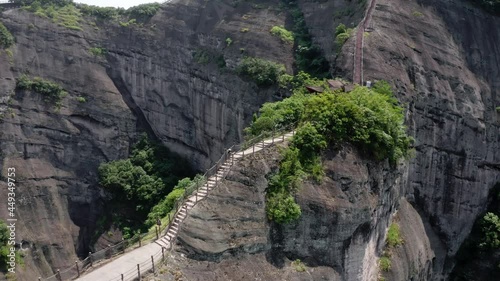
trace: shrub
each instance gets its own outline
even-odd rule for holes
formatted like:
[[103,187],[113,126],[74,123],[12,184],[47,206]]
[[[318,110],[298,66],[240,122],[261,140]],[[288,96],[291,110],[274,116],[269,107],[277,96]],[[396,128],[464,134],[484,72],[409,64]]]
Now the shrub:
[[381,270],[386,272],[390,270],[391,268],[391,262],[390,258],[386,256],[382,256],[379,260],[379,265]]
[[148,20],[155,15],[160,8],[160,4],[158,3],[147,3],[145,4],[141,4],[130,8],[126,10],[126,14],[140,22],[144,22]]
[[270,31],[272,35],[277,36],[284,42],[292,44],[294,42],[294,38],[293,33],[287,30],[282,26],[273,26],[271,30]]
[[80,11],[83,15],[92,16],[93,16],[99,19],[106,20],[114,19],[121,15],[125,13],[125,11],[123,8],[107,7],[100,7],[91,5],[83,4],[76,4]]
[[399,226],[398,224],[394,223],[392,223],[389,228],[388,230],[386,242],[387,246],[391,248],[397,247],[403,243],[403,239],[401,237]]
[[296,260],[292,262],[292,265],[297,272],[302,272],[306,271],[306,267],[304,263],[299,259],[296,259]]
[[132,19],[126,22],[124,22],[120,21],[119,24],[120,26],[124,27],[128,27],[128,26],[136,24],[136,19]]
[[60,106],[60,102],[67,94],[65,90],[59,85],[53,82],[37,77],[30,79],[27,75],[23,75],[17,79],[16,84],[16,89],[23,90],[30,90],[40,94],[44,96],[44,101],[49,102],[55,102],[56,106]]
[[289,194],[285,192],[281,191],[282,192],[273,192],[267,195],[266,212],[269,219],[276,222],[276,223],[283,224],[291,223],[299,218],[301,214],[300,205],[296,204],[294,198]]
[[0,22],[0,48],[6,49],[7,48],[8,48],[14,44],[14,38],[7,28]]
[[495,214],[489,211],[482,219],[480,222],[481,231],[482,233],[482,237],[479,244],[480,247],[486,249],[500,249],[500,218]]
[[92,55],[97,56],[105,56],[107,52],[108,51],[104,48],[98,47],[91,47],[93,48],[89,48],[89,51]]
[[496,111],[500,113],[500,106],[497,106],[496,109]]
[[0,269],[4,270],[7,267],[8,261],[9,247],[7,246],[9,235],[8,229],[6,223],[5,225],[4,221],[0,220]]
[[229,37],[227,37],[225,41],[226,42],[226,46],[229,47],[232,43],[233,42],[231,38]]
[[86,101],[85,97],[81,96],[78,96],[77,99],[77,101],[81,103],[85,103]]
[[253,80],[257,85],[262,86],[269,86],[273,84],[277,83],[280,76],[285,73],[285,66],[274,62],[258,58],[247,57],[242,60],[237,69],[240,74],[247,76]]
[[245,33],[249,31],[249,28],[241,28],[240,31],[241,33]]
[[350,28],[345,28],[347,27],[343,24],[339,24],[336,28],[335,33],[335,37],[336,43],[339,47],[343,46],[345,42],[349,39],[352,34],[353,30]]
[[80,26],[80,22],[82,19],[80,11],[77,7],[70,2],[63,5],[64,1],[60,2],[56,1],[35,1],[30,4],[31,5],[24,8],[34,13],[35,15],[46,18],[50,18],[54,22],[61,26],[74,30],[83,30]]

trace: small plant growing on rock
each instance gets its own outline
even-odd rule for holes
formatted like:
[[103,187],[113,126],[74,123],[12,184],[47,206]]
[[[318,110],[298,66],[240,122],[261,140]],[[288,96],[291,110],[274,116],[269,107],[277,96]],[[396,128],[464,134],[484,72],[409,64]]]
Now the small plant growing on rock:
[[500,106],[497,106],[496,109],[497,112],[500,113]]
[[294,37],[292,32],[287,30],[282,26],[273,26],[271,30],[270,31],[272,35],[277,36],[284,42],[286,43],[293,44],[294,40]]
[[43,95],[45,102],[52,102],[59,108],[61,104],[61,100],[68,94],[61,86],[56,83],[37,77],[30,79],[27,75],[23,75],[17,79],[16,85],[16,89],[23,90],[30,90]]
[[86,101],[85,97],[81,96],[78,96],[77,99],[77,101],[81,103],[85,103]]
[[302,272],[306,271],[306,267],[304,263],[299,259],[296,259],[296,260],[292,262],[292,265],[297,272]]
[[4,25],[0,22],[0,48],[4,48],[2,49],[8,48],[14,44],[14,38],[12,35]]
[[240,31],[242,33],[247,33],[249,30],[249,28],[241,28]]
[[389,257],[385,256],[382,256],[379,261],[379,265],[381,270],[386,272],[390,270],[391,268],[391,261]]
[[226,37],[225,43],[226,41],[226,46],[229,47],[232,43],[233,42],[231,38],[229,36],[227,39]]
[[97,47],[93,47],[89,49],[89,51],[92,55],[97,56],[95,57],[101,56],[101,57],[106,55],[107,51],[105,48]]

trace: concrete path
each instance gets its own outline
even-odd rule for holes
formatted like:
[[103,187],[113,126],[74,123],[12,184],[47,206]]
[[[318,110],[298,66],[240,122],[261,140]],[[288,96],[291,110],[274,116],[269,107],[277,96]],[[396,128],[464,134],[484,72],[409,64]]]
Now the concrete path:
[[200,201],[208,195],[209,191],[213,190],[218,182],[224,179],[233,164],[245,156],[250,155],[276,143],[279,143],[292,137],[294,133],[290,132],[285,135],[265,140],[256,144],[255,147],[251,147],[243,151],[238,151],[231,157],[217,170],[216,174],[208,178],[207,182],[185,201],[183,205],[175,215],[173,223],[164,236],[152,243],[141,247],[129,252],[114,260],[84,275],[76,280],[83,281],[122,281],[121,276],[123,273],[123,281],[133,280],[138,277],[137,263],[139,264],[141,274],[152,268],[151,255],[156,265],[162,257],[162,247],[166,250],[170,249],[174,239],[176,238],[180,225],[187,216],[187,212],[194,207],[196,203]]
[[374,8],[376,5],[376,0],[370,0],[369,7],[362,21],[359,25],[356,33],[356,37],[354,58],[353,81],[353,83],[357,83],[362,86],[363,82],[363,58],[364,36],[364,32],[369,26]]

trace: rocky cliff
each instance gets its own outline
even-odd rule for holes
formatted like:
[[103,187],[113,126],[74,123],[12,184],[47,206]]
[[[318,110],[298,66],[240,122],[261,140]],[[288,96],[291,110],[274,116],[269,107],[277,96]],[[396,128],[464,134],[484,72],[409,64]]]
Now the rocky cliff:
[[[23,222],[18,229],[18,240],[27,245],[25,267],[21,275],[30,280],[50,275],[57,269],[71,266],[78,256],[85,256],[89,249],[89,242],[95,231],[97,219],[105,209],[109,198],[97,185],[97,167],[102,162],[127,157],[130,145],[137,139],[138,133],[147,132],[187,159],[199,170],[207,168],[229,145],[242,141],[242,129],[262,103],[275,98],[273,89],[258,89],[253,82],[242,79],[233,71],[239,60],[246,55],[262,57],[285,64],[291,72],[292,47],[269,33],[272,26],[285,24],[286,15],[272,9],[278,2],[267,2],[263,4],[266,9],[252,7],[251,2],[234,7],[228,2],[181,1],[165,5],[146,25],[121,26],[117,23],[85,18],[80,22],[81,30],[73,30],[59,26],[49,20],[20,9],[3,10],[0,19],[13,35],[16,42],[10,49],[11,53],[2,50],[0,57],[0,87],[2,119],[0,126],[1,167],[4,174],[9,166],[17,169],[18,218]],[[68,92],[60,109],[44,101],[38,93],[15,90],[16,79],[23,74],[41,77],[59,84]],[[90,48],[101,48],[107,50],[105,57],[93,55]],[[213,59],[222,56],[227,67],[219,68]],[[6,198],[5,180],[1,182],[0,198]],[[195,53],[204,54],[208,61],[196,60]],[[2,206],[0,213],[4,218],[7,212]],[[232,45],[226,43],[226,38],[232,38]],[[241,32],[241,28],[248,28],[248,32]]]
[[[17,167],[18,217],[24,222],[18,230],[18,237],[28,246],[24,276],[31,280],[72,264],[78,255],[85,255],[98,218],[106,207],[108,196],[97,187],[97,167],[101,162],[125,157],[139,132],[147,132],[186,158],[199,170],[207,168],[227,146],[242,140],[242,130],[262,103],[276,98],[274,88],[263,89],[235,74],[234,69],[240,59],[247,55],[265,58],[285,64],[290,73],[293,65],[293,46],[285,44],[268,32],[273,25],[291,26],[291,18],[277,1],[213,1],[187,0],[168,3],[145,25],[121,26],[117,23],[82,21],[82,31],[68,29],[19,9],[3,11],[0,18],[16,39],[11,56],[3,50],[0,55],[1,167],[4,176],[7,167]],[[403,171],[392,173],[385,167],[367,163],[350,150],[344,151],[350,171],[338,164],[343,153],[327,156],[326,168],[331,172],[323,185],[306,184],[298,198],[307,219],[288,227],[266,225],[263,211],[256,211],[255,218],[238,218],[241,231],[223,229],[224,222],[193,215],[180,240],[187,255],[207,260],[193,265],[192,272],[202,271],[200,266],[213,268],[213,281],[230,271],[219,266],[226,264],[236,271],[251,270],[222,257],[238,258],[264,269],[270,280],[277,276],[325,280],[374,280],[375,258],[382,251],[385,229],[392,214],[401,206],[397,216],[407,243],[395,253],[397,262],[386,277],[390,280],[440,280],[448,275],[454,264],[453,257],[468,234],[475,219],[485,208],[489,190],[500,180],[499,113],[494,110],[500,103],[500,20],[463,0],[390,0],[377,0],[372,19],[373,31],[364,35],[364,80],[385,79],[395,86],[398,99],[406,105],[408,130],[416,139],[416,156]],[[352,74],[353,37],[337,53],[333,31],[339,22],[355,27],[362,17],[366,1],[320,1],[298,0],[314,42],[322,47],[336,75],[350,78]],[[15,90],[15,79],[24,73],[55,81],[69,91],[59,110],[35,93]],[[252,194],[244,194],[260,204],[232,198],[235,204],[221,205],[261,210],[266,180],[262,175],[270,172],[274,164],[261,159],[265,169],[242,182],[255,187]],[[279,270],[270,264],[283,265],[283,259],[301,259],[317,273],[297,273],[284,267]],[[221,226],[218,237],[200,234],[201,223],[212,223],[215,231]],[[90,47],[106,48],[105,57],[91,55]],[[1,182],[0,198],[6,198],[5,180]],[[207,204],[224,219],[225,210]],[[244,208],[234,215],[249,216]],[[231,187],[242,181],[231,178]],[[337,177],[337,173],[347,175],[345,179]]]
[[[279,149],[275,148],[249,156],[234,167],[225,180],[207,198],[192,209],[180,229],[174,262],[187,280],[253,280],[256,276],[264,280],[276,280],[277,276],[286,276],[284,280],[376,280],[378,275],[377,256],[385,244],[385,232],[392,215],[398,206],[404,185],[404,165],[397,169],[390,168],[387,163],[374,163],[361,157],[352,147],[347,146],[339,151],[329,151],[322,156],[326,175],[321,184],[305,181],[297,195],[297,200],[303,212],[298,221],[289,225],[278,225],[268,222],[265,212],[265,195],[268,179],[277,168],[281,157]],[[297,270],[291,262],[300,259],[307,267],[306,271]],[[430,253],[428,243],[424,241],[421,249],[415,249],[421,256]],[[258,266],[267,270],[257,270]],[[201,271],[209,267],[211,271]]]

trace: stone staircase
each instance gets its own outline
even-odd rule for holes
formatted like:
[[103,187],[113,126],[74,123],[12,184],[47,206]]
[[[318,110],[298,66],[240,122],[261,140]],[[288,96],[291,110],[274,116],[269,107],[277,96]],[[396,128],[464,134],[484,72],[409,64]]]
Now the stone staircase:
[[156,240],[155,243],[166,249],[170,249],[172,244],[178,233],[181,224],[187,216],[188,211],[194,207],[196,203],[208,196],[209,192],[215,188],[220,181],[224,179],[234,163],[245,156],[255,153],[273,144],[282,142],[287,139],[293,136],[294,132],[292,131],[282,136],[269,139],[254,144],[254,146],[244,150],[239,151],[231,155],[221,166],[214,175],[208,178],[205,184],[196,191],[193,195],[189,196],[177,213],[174,216],[173,222],[168,229],[165,235]]

